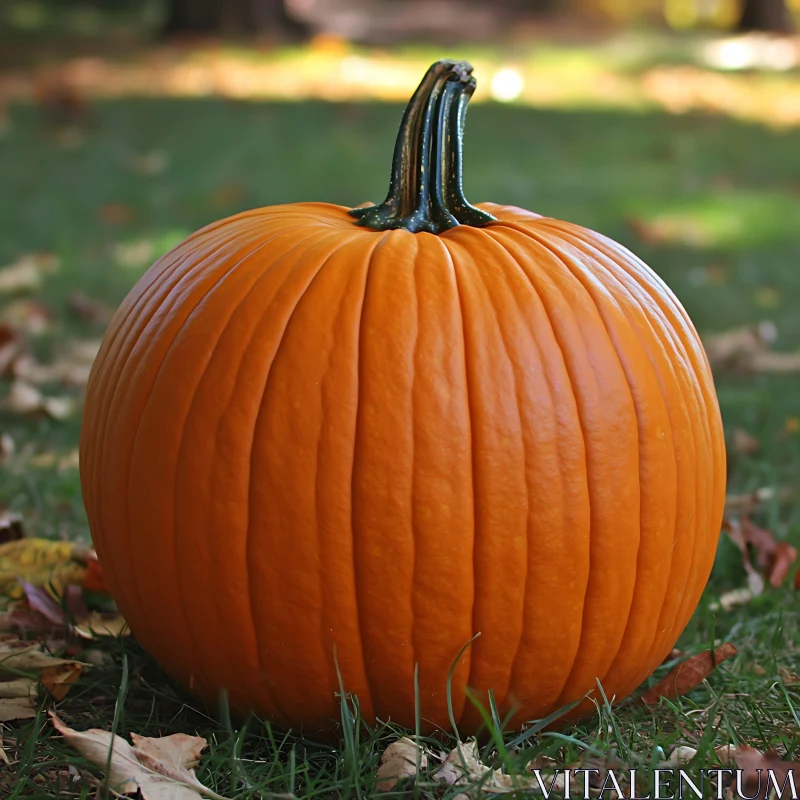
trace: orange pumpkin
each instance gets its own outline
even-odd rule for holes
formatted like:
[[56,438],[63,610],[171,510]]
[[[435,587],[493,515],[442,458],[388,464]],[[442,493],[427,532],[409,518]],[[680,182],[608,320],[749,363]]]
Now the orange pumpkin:
[[724,502],[725,460],[720,414],[707,358],[688,316],[665,284],[626,248],[593,231],[506,205],[468,205],[461,192],[461,147],[465,106],[476,85],[469,64],[444,61],[433,65],[410,102],[400,128],[389,195],[380,205],[354,209],[321,203],[297,203],[248,211],[201,229],[151,267],[127,297],[110,325],[89,383],[81,445],[81,478],[89,522],[107,581],[134,634],[174,677],[213,704],[224,690],[234,711],[255,710],[275,722],[320,732],[337,720],[339,681],[359,698],[363,716],[413,725],[417,666],[421,713],[428,726],[448,726],[447,675],[466,644],[452,675],[453,714],[464,732],[477,729],[480,719],[464,688],[485,700],[490,689],[502,714],[516,709],[512,724],[544,716],[602,686],[609,697],[623,698],[638,686],[669,652],[696,607],[714,559]]

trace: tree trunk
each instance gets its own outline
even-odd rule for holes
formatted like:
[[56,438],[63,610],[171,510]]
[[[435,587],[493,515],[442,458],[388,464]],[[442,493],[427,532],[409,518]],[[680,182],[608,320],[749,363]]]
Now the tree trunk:
[[739,31],[765,31],[779,33],[786,33],[793,30],[792,17],[785,0],[744,0],[742,11],[738,26]]
[[308,32],[305,25],[291,17],[286,8],[284,0],[199,0],[168,0],[168,15],[162,32],[168,36],[184,33],[205,34],[219,33],[226,29],[248,33],[274,33],[281,37],[297,38],[306,36]]

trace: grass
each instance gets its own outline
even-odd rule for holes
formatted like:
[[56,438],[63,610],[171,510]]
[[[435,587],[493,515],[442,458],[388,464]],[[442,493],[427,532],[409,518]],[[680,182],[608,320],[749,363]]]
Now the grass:
[[[219,217],[254,206],[314,198],[351,205],[382,198],[400,107],[386,104],[246,103],[212,100],[117,100],[98,104],[79,141],[58,143],[32,106],[13,107],[10,132],[0,140],[0,265],[33,251],[56,252],[62,264],[37,295],[54,313],[53,330],[36,344],[44,353],[65,336],[97,336],[101,330],[70,315],[66,298],[75,287],[114,306],[154,258],[196,228]],[[782,348],[800,347],[800,134],[708,115],[537,110],[488,104],[472,109],[467,127],[465,188],[470,199],[511,203],[594,227],[633,248],[667,280],[703,333],[769,318],[779,327]],[[605,708],[584,724],[530,738],[522,755],[505,755],[519,765],[536,754],[572,764],[584,752],[614,754],[628,765],[649,766],[680,742],[700,749],[698,764],[710,763],[714,746],[741,742],[796,758],[800,753],[800,620],[798,595],[789,588],[774,589],[731,613],[711,610],[719,595],[746,582],[737,550],[723,538],[709,587],[679,646],[689,654],[729,639],[740,654],[719,667],[699,689],[652,712],[633,702]],[[210,740],[210,754],[202,762],[198,778],[226,797],[247,798],[289,792],[304,797],[359,797],[371,794],[380,752],[399,733],[388,726],[367,730],[352,703],[342,705],[351,731],[340,748],[315,744],[253,719],[241,730],[214,719],[173,686],[133,641],[104,642],[101,661],[57,707],[68,724],[153,735],[196,731]],[[0,503],[24,514],[29,535],[89,538],[76,468],[58,465],[58,459],[76,447],[81,419],[31,421],[3,413],[0,430],[16,439],[19,454],[0,480]],[[786,421],[800,416],[800,375],[743,377],[719,374],[718,391],[728,434],[741,427],[761,441],[757,454],[730,454],[730,492],[750,491],[761,486],[797,486],[800,469],[800,437]],[[86,764],[54,735],[43,712],[38,719],[2,731],[13,765],[0,774],[0,795],[11,798],[89,798],[95,789],[65,766]],[[764,503],[758,519],[782,538],[800,546],[800,506],[778,498]],[[156,152],[166,157],[166,167],[156,175],[130,170],[131,159]],[[678,224],[657,240],[634,232],[666,221]],[[124,208],[120,221],[109,222],[111,204]],[[421,786],[415,796],[442,795],[443,790]],[[489,760],[503,750],[490,743],[484,749]]]

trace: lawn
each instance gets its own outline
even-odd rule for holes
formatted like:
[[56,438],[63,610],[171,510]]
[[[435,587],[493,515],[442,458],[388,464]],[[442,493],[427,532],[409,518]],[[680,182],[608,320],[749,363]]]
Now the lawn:
[[[246,208],[305,199],[352,205],[382,198],[401,106],[390,103],[254,102],[225,99],[117,98],[94,102],[78,134],[51,131],[34,105],[13,105],[8,130],[0,140],[0,266],[31,253],[53,253],[59,261],[33,296],[53,314],[49,329],[32,341],[43,360],[70,338],[101,336],[104,324],[77,315],[69,298],[76,288],[111,307],[119,303],[149,263],[199,226]],[[465,187],[468,199],[510,203],[597,229],[633,249],[669,283],[703,335],[769,319],[778,329],[777,350],[800,349],[800,132],[705,113],[671,114],[656,109],[547,109],[483,102],[470,110],[465,147]],[[711,763],[715,746],[741,743],[800,759],[800,599],[790,580],[727,612],[717,607],[720,596],[747,583],[738,549],[723,536],[709,589],[677,647],[691,655],[730,640],[739,650],[695,690],[652,711],[631,700],[556,735],[533,736],[517,760],[545,754],[566,765],[587,752],[614,753],[626,765],[647,767],[680,743],[701,749],[697,764]],[[198,775],[224,797],[269,797],[272,792],[307,797],[358,796],[370,793],[379,756],[396,734],[387,726],[339,749],[316,745],[253,720],[244,729],[215,720],[175,689],[130,639],[99,644],[98,663],[57,707],[71,725],[154,735],[183,731],[204,735],[212,745]],[[738,374],[721,371],[715,376],[729,445],[729,493],[800,487],[800,374]],[[89,539],[74,453],[80,429],[80,411],[65,419],[31,418],[0,411],[0,432],[13,438],[17,451],[1,465],[0,504],[23,515],[28,535]],[[1,730],[11,764],[0,768],[0,796],[12,798],[89,798],[95,790],[66,770],[67,764],[85,765],[53,732],[44,712],[36,720]],[[755,511],[755,519],[781,539],[800,547],[800,502],[777,490]],[[735,446],[742,430],[758,440],[759,448]],[[16,298],[0,295],[0,306]]]

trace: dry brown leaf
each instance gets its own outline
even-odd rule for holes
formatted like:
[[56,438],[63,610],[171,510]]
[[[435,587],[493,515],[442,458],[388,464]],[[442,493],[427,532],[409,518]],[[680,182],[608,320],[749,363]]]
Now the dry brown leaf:
[[539,788],[539,784],[535,777],[509,775],[500,769],[493,769],[480,761],[478,747],[475,742],[460,743],[448,754],[443,764],[432,776],[434,781],[457,786],[480,783],[480,791],[487,794],[499,794],[528,789]]
[[[55,657],[44,651],[40,643],[33,643],[12,638],[0,640],[0,703],[6,707],[0,711],[0,716],[34,708],[38,685],[41,684],[58,702],[65,697],[88,664],[69,659]],[[9,700],[19,701],[12,705]],[[19,673],[29,673],[28,677]]]
[[102,325],[107,325],[114,313],[114,309],[101,301],[96,300],[89,297],[83,292],[79,290],[74,290],[69,296],[67,301],[68,307],[75,316],[85,322]]
[[380,792],[387,792],[392,790],[402,778],[414,778],[417,773],[417,760],[420,759],[420,767],[424,769],[427,765],[427,757],[418,745],[406,736],[389,745],[381,756],[376,776],[378,780],[376,787]]
[[644,693],[641,699],[646,705],[655,705],[661,697],[672,698],[682,695],[696,687],[721,663],[738,652],[732,643],[725,643],[713,651],[708,651],[692,657],[678,665],[664,678],[653,687]]
[[38,300],[32,299],[19,299],[4,306],[0,312],[0,322],[13,328],[21,334],[32,336],[38,336],[48,331],[52,320],[51,312]]
[[74,662],[56,666],[48,667],[41,671],[41,684],[57,702],[63,700],[83,672],[87,665],[79,662]]
[[21,291],[32,291],[40,288],[45,273],[53,271],[57,266],[58,262],[56,257],[50,254],[26,254],[13,263],[0,269],[0,293],[11,293]]
[[0,639],[0,674],[7,673],[12,674],[15,680],[19,672],[26,672],[40,674],[43,670],[52,668],[80,664],[84,667],[89,666],[71,659],[55,657],[41,649],[41,644],[34,642],[24,641],[14,638]]
[[102,614],[96,611],[91,613],[85,619],[79,620],[72,626],[72,630],[83,638],[96,639],[105,636],[117,637],[130,636],[130,629],[125,619],[120,614]]
[[37,711],[37,704],[34,697],[26,697],[24,698],[18,698],[0,699],[0,722],[7,722],[35,718]]
[[797,559],[798,555],[797,549],[785,542],[778,542],[774,554],[769,576],[769,582],[775,589],[781,586],[788,575],[791,567]]
[[23,380],[16,378],[1,406],[12,413],[27,416],[36,416],[45,415],[57,420],[64,420],[73,413],[75,406],[74,400],[69,397],[45,396],[34,386]]
[[800,352],[784,352],[765,351],[754,353],[749,360],[747,367],[750,371],[760,373],[795,373],[800,372]]
[[662,762],[661,766],[678,768],[686,766],[693,759],[697,752],[696,748],[680,745],[673,749],[666,761]]
[[[776,752],[771,751],[764,754],[754,748],[745,745],[741,745],[735,748],[731,748],[731,755],[738,769],[742,770],[742,776],[741,785],[747,796],[753,798],[766,798],[770,796],[769,790],[782,787],[790,772],[796,776],[800,776],[800,763],[782,761]],[[777,782],[777,787],[775,785],[769,775]]]
[[783,498],[788,499],[791,495],[791,490],[785,490],[777,491],[771,487],[763,487],[752,492],[741,494],[729,494],[726,496],[725,513],[725,518],[749,516],[758,506],[762,502],[773,498],[777,496]]
[[80,731],[73,730],[51,712],[52,724],[78,752],[101,769],[109,768],[105,784],[120,794],[140,793],[143,800],[196,800],[203,796],[218,800],[226,800],[212,790],[204,786],[197,780],[194,769],[202,751],[207,745],[206,739],[181,734],[155,739],[133,735],[134,747],[121,737],[99,729]]
[[720,597],[718,602],[710,604],[709,609],[715,611],[719,608],[728,613],[735,608],[749,603],[754,597],[753,591],[748,587],[741,587],[723,593]]
[[786,685],[794,685],[800,683],[800,677],[794,672],[783,666],[778,666],[778,674],[782,682]]
[[772,322],[764,321],[757,324],[739,327],[714,334],[708,334],[702,337],[705,350],[712,368],[717,369],[747,369],[755,354],[763,353],[777,339],[777,330]]
[[8,680],[0,680],[0,698],[4,699],[32,697],[35,697],[37,692],[37,683],[33,679],[24,677],[14,678]]
[[129,205],[122,203],[108,203],[101,206],[98,211],[98,215],[101,221],[110,225],[122,225],[130,222],[134,216],[134,211]]
[[15,361],[20,355],[23,349],[24,344],[17,329],[7,323],[0,323],[0,378],[10,373]]
[[800,352],[776,352],[768,348],[778,338],[775,326],[770,321],[764,321],[755,325],[740,327],[716,334],[703,336],[703,342],[711,367],[716,370],[724,369],[747,373],[793,373],[800,372]]
[[744,455],[751,455],[757,453],[760,448],[760,441],[742,428],[736,428],[732,431],[732,448],[736,453]]
[[[748,575],[749,588],[755,597],[763,591],[765,577],[775,589],[780,587],[787,576],[792,565],[797,559],[798,554],[796,549],[787,543],[777,541],[772,532],[753,523],[746,515],[741,520],[731,519],[724,520],[723,527],[729,538],[740,550],[744,567]],[[751,561],[749,547],[755,549],[757,571]]]
[[101,345],[100,340],[92,339],[68,340],[57,352],[51,363],[42,365],[30,354],[18,356],[13,363],[13,373],[16,378],[28,384],[37,385],[59,382],[68,386],[81,387],[87,383],[93,363]]

